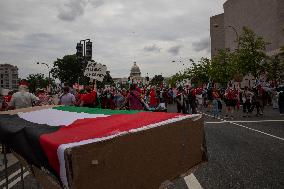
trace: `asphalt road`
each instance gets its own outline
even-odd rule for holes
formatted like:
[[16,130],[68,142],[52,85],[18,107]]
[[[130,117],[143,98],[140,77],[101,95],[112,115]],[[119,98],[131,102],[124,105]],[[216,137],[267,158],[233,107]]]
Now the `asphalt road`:
[[[245,188],[261,189],[266,188],[277,189],[284,188],[284,116],[280,116],[278,112],[269,107],[265,109],[264,116],[260,117],[253,115],[249,118],[243,118],[241,111],[235,112],[233,120],[224,120],[222,114],[221,119],[213,119],[208,111],[204,110],[206,139],[209,158],[209,162],[198,169],[194,174],[201,186],[204,188],[212,189]],[[190,184],[188,178],[176,180],[168,189],[194,189],[199,188],[194,186],[188,187]],[[25,188],[39,188],[34,180],[29,174],[25,178]],[[21,188],[21,183],[19,182],[12,187],[14,189]],[[171,111],[175,111],[175,105],[168,108]],[[4,174],[0,174],[0,185]],[[13,173],[19,168],[14,168]],[[17,175],[12,180],[16,180]]]

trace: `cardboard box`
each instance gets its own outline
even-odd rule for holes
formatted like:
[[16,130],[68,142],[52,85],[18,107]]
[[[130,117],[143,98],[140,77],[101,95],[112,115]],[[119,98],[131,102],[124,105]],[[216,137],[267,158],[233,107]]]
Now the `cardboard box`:
[[202,163],[207,162],[207,156],[203,124],[203,118],[196,120],[189,119],[166,125],[168,126],[154,128],[140,132],[118,137],[111,140],[86,145],[69,149],[65,151],[65,156],[69,182],[72,189],[86,189],[88,188],[97,189],[158,189],[163,182],[167,180],[173,180],[179,177],[183,177],[190,174],[194,168]]
[[[173,180],[188,175],[201,164],[207,162],[207,154],[204,129],[204,122],[201,115],[195,115],[197,116],[176,122],[170,124],[116,137],[112,139],[71,148],[64,151],[69,188],[74,189],[158,189],[166,180]],[[45,188],[59,188],[58,181],[44,170],[32,166],[33,173],[41,185]],[[9,111],[9,114],[32,111],[53,106],[47,106],[45,107],[39,107]]]

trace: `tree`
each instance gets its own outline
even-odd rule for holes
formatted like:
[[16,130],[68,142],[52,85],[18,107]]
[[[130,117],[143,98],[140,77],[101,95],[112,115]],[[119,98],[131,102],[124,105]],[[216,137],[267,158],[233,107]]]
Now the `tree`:
[[52,79],[46,78],[48,77],[44,78],[44,74],[37,73],[39,74],[29,74],[29,77],[28,75],[27,80],[29,84],[29,90],[34,93],[35,92],[37,88],[46,88],[50,83],[53,87],[55,85],[55,81]]
[[75,53],[74,55],[66,55],[61,59],[58,58],[54,63],[54,65],[52,69],[51,68],[51,73],[54,78],[58,79],[62,82],[66,82],[70,84],[74,84],[74,83],[78,82],[78,78],[79,80],[79,82],[84,84],[88,84],[89,80],[83,75],[84,70],[86,66],[86,64],[81,63],[77,62]]
[[176,87],[176,83],[183,80],[184,78],[185,80],[185,74],[181,74],[181,71],[180,73],[176,73],[176,74],[170,77],[168,82],[172,87]]
[[97,83],[97,88],[102,88],[106,85],[114,85],[114,83],[113,79],[110,74],[110,71],[107,71],[105,76],[104,77],[104,78],[102,82],[98,81],[97,81],[96,85]]
[[265,47],[267,43],[266,43],[262,37],[256,35],[253,31],[246,27],[244,27],[242,33],[239,38],[239,47],[240,47],[236,53],[237,58],[236,59],[240,69],[240,72],[244,75],[251,74],[255,77],[258,78],[261,70],[261,63],[266,57],[264,50],[265,52]]
[[164,78],[162,75],[155,75],[150,82],[151,85],[159,85],[163,84]]
[[230,50],[228,49],[221,49],[216,56],[212,59],[211,64],[210,75],[211,79],[218,83],[225,85],[230,81],[233,79],[235,79],[235,76],[237,76],[238,70],[239,69],[238,65],[235,60],[236,57],[234,53],[230,52]]
[[265,63],[263,67],[264,67],[264,72],[267,76],[269,80],[275,82],[273,83],[277,83],[283,74],[284,72],[284,61],[281,61],[281,59],[280,55],[276,55],[269,58]]
[[185,74],[187,78],[191,79],[194,84],[198,85],[206,83],[210,80],[210,77],[211,63],[210,59],[206,58],[202,58],[197,62],[199,63],[192,62],[192,66],[185,71]]

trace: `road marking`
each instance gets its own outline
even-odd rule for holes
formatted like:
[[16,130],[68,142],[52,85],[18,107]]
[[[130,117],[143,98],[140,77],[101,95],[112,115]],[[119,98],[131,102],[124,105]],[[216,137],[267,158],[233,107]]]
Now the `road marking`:
[[249,121],[242,120],[238,121],[232,121],[230,122],[237,123],[255,123],[270,122],[284,122],[284,120],[255,120]]
[[[12,188],[14,186],[19,182],[21,181],[21,177],[20,176],[12,182],[8,184],[8,189]],[[28,171],[23,174],[23,178],[24,178],[29,175],[29,172]],[[2,189],[6,189],[6,187],[5,187]]]
[[[21,172],[21,169],[20,169],[16,171],[15,172],[8,176],[8,180],[10,180]],[[0,181],[0,186],[2,186],[6,181],[6,179],[2,179],[4,180]],[[25,169],[24,167],[23,171]]]
[[223,121],[219,122],[205,122],[205,124],[217,124],[228,123],[226,121]]
[[205,124],[215,124],[230,123],[258,123],[273,122],[284,122],[284,120],[250,120],[252,121],[246,120],[240,120],[236,121],[221,121],[209,122],[205,122]]
[[259,130],[253,129],[245,126],[237,123],[231,122],[231,124],[241,127],[246,128],[246,129],[254,131],[268,136],[278,139],[284,141],[284,138],[279,137],[268,133],[263,132]]
[[[216,118],[218,119],[222,121],[222,122],[226,122],[240,127],[253,131],[260,133],[264,135],[268,136],[284,141],[284,138],[279,137],[268,133],[263,132],[259,130],[250,128],[240,124],[236,123],[233,121],[228,121],[220,118]],[[205,115],[211,117],[215,117],[213,116],[208,114],[202,113]]]
[[202,189],[202,187],[196,178],[193,174],[191,174],[185,177],[184,178],[186,184],[189,189]]

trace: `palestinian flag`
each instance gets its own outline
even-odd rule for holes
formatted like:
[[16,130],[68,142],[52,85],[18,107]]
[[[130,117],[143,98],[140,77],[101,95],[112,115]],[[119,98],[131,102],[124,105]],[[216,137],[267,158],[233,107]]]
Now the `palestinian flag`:
[[20,112],[14,115],[0,115],[0,140],[5,143],[22,156],[29,162],[40,168],[44,168],[50,171],[60,179],[63,185],[68,186],[65,166],[64,151],[69,148],[111,139],[119,136],[137,132],[157,127],[161,127],[168,124],[192,117],[192,115],[184,115],[176,113],[152,112],[101,109],[69,106],[60,106],[51,108],[27,112]]

